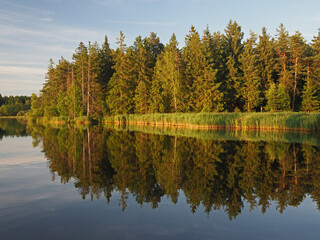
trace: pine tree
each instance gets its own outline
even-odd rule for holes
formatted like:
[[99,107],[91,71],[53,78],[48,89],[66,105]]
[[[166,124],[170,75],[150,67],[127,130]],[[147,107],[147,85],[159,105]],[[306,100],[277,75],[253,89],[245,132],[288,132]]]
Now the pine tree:
[[258,66],[258,60],[255,47],[257,38],[255,33],[251,32],[250,34],[250,38],[245,42],[244,46],[244,50],[240,57],[241,68],[243,73],[243,78],[242,95],[245,100],[246,104],[245,109],[250,112],[261,103],[261,98],[260,96],[261,92],[260,87],[261,89],[260,80]]
[[72,65],[65,59],[62,56],[58,64],[55,66],[51,58],[50,63],[48,68],[48,72],[46,76],[47,81],[46,81],[42,90],[41,91],[41,96],[42,100],[41,101],[44,107],[44,116],[49,117],[58,116],[59,114],[57,110],[57,105],[58,93],[61,91],[66,92],[68,88],[71,84],[71,74],[70,70]]
[[300,32],[296,32],[293,36],[290,37],[290,48],[294,71],[293,85],[292,100],[292,111],[296,110],[295,109],[295,105],[297,92],[297,88],[299,83],[298,81],[300,78],[302,74],[303,70],[303,59],[304,59],[307,46]]
[[87,86],[85,83],[87,82],[87,78],[88,58],[88,51],[87,47],[82,43],[81,41],[76,51],[73,55],[73,59],[75,67],[74,69],[75,79],[75,85],[77,85],[81,91],[81,109],[80,116],[85,115],[86,109],[86,103],[87,103],[86,99],[87,95],[85,94]]
[[311,82],[314,83],[315,87],[319,92],[320,88],[320,81],[315,81],[315,79],[320,79],[320,29],[319,27],[317,36],[314,36],[312,40],[312,44],[311,45],[313,52],[312,64],[310,68],[311,73],[310,76],[310,80],[314,80]]

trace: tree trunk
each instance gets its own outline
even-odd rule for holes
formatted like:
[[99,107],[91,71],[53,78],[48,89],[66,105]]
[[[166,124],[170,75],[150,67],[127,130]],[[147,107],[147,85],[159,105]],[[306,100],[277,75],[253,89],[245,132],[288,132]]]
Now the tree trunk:
[[91,47],[90,43],[89,41],[89,46],[88,61],[88,73],[87,88],[87,117],[89,117],[90,111],[90,71],[91,65],[90,67],[91,63],[90,53]]
[[82,101],[82,110],[83,112],[83,107],[85,103],[84,94],[85,96],[84,89],[84,65],[82,61],[82,68],[81,66],[82,76],[82,81],[81,86],[82,90],[81,88],[82,92],[82,97],[81,95]]
[[297,84],[298,68],[298,58],[296,58],[295,61],[295,73],[294,84],[293,91],[292,106],[292,111],[294,111],[295,101],[296,90]]
[[74,107],[73,111],[74,109],[74,115],[73,117],[75,120],[76,116],[76,105],[75,100],[76,102],[75,86],[74,75],[74,70],[72,66],[72,84],[74,89],[73,90],[73,103]]

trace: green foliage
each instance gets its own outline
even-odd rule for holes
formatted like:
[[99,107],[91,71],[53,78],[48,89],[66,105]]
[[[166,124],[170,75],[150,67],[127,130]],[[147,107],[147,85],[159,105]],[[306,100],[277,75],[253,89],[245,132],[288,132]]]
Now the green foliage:
[[[156,111],[158,110],[162,112],[176,112],[183,111],[185,108],[184,96],[185,90],[185,86],[183,80],[183,65],[180,52],[178,46],[175,35],[172,35],[169,43],[164,49],[163,54],[159,56],[158,60],[155,67],[154,77],[152,85],[151,105],[151,109]],[[161,106],[157,106],[158,103]]]
[[30,102],[31,98],[26,96],[2,96],[0,93],[0,116],[17,116],[19,112],[19,116],[21,116],[25,114],[28,110],[30,110],[31,105]]
[[[110,48],[107,36],[101,47],[96,43],[86,45],[80,42],[70,62],[62,57],[56,65],[51,59],[46,76],[46,81],[38,99],[34,98],[32,109],[29,114],[33,116],[43,116],[48,118],[62,116],[71,120],[83,116],[90,118],[102,118],[107,115],[127,114],[209,112],[251,112],[260,111],[264,108],[271,111],[288,111],[291,103],[292,112],[301,109],[308,111],[318,111],[316,99],[320,92],[320,30],[309,45],[298,31],[291,36],[282,23],[277,30],[275,40],[267,32],[266,28],[262,28],[261,36],[251,33],[249,38],[244,40],[244,34],[240,25],[235,21],[230,20],[223,33],[217,32],[210,33],[207,26],[202,35],[192,26],[185,38],[185,46],[180,49],[174,33],[165,48],[155,33],[151,33],[148,37],[138,36],[132,46],[126,46],[124,33],[120,32],[118,47],[115,51]],[[21,99],[10,97],[6,99],[0,95],[0,106],[5,101],[16,104],[21,103]],[[2,107],[0,114],[17,113],[26,109],[15,111],[10,107]],[[312,90],[304,87],[306,82],[310,83]]]
[[289,111],[290,109],[290,97],[287,91],[281,83],[277,87],[273,82],[270,86],[270,87],[266,93],[267,103],[266,110],[273,111]]
[[266,110],[271,111],[276,111],[277,109],[277,89],[276,84],[272,83],[271,83],[269,88],[266,92],[266,96],[267,102]]
[[290,51],[289,38],[289,34],[283,24],[280,24],[279,30],[278,28],[277,31],[277,38],[275,48],[277,56],[277,63],[278,61],[277,68],[278,72],[279,80],[283,86],[287,89],[292,89],[291,74],[289,67]]
[[320,104],[319,99],[317,94],[317,90],[312,86],[308,86],[307,83],[304,87],[303,95],[302,107],[302,111],[309,112],[314,112],[319,110]]
[[132,64],[133,58],[132,51],[130,48],[126,51],[124,40],[124,36],[121,31],[119,41],[119,46],[115,54],[115,63],[114,68],[115,72],[109,82],[108,87],[108,94],[106,100],[107,106],[111,114],[122,114],[133,113],[134,108],[134,104],[133,100],[134,96],[134,87],[135,89],[134,75],[130,73],[132,73]]
[[42,105],[40,101],[41,101],[41,99],[37,97],[37,96],[34,92],[31,97],[31,110],[30,115],[33,116],[43,116],[43,110]]
[[243,74],[243,78],[242,95],[245,100],[246,104],[245,105],[245,109],[250,113],[254,108],[258,107],[261,101],[261,80],[259,76],[258,62],[258,58],[255,50],[256,42],[257,37],[252,31],[250,37],[244,44],[244,50],[240,57],[241,67]]
[[290,97],[287,91],[282,83],[280,83],[278,87],[277,94],[277,110],[284,111],[289,111],[290,109]]
[[265,27],[262,28],[262,33],[259,37],[259,41],[256,48],[257,60],[257,65],[260,78],[261,88],[263,93],[265,93],[268,88],[269,88],[271,84],[275,82],[275,77],[277,65],[276,66],[275,47],[275,43],[273,37],[272,39],[268,33],[267,35],[267,31]]
[[65,92],[60,91],[58,94],[57,110],[60,116],[65,117],[67,117],[69,113],[69,109],[68,102],[69,102],[67,96],[63,93]]
[[241,26],[238,25],[236,21],[232,21],[230,20],[225,30],[225,50],[226,48],[225,57],[227,61],[226,64],[226,72],[225,81],[223,81],[224,94],[225,98],[224,101],[228,111],[232,111],[237,108],[242,109],[243,107],[243,101],[241,93],[242,77],[242,73],[240,69],[240,57],[243,51],[243,46],[242,42],[244,34],[241,29]]

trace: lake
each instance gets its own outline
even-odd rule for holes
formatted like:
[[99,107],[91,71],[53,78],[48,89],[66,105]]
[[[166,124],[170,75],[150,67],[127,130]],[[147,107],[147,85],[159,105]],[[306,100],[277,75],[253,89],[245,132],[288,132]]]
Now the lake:
[[0,239],[171,239],[315,239],[319,237],[320,211],[320,134],[285,132],[225,131],[213,131],[142,127],[110,126],[44,126],[13,119],[0,119]]

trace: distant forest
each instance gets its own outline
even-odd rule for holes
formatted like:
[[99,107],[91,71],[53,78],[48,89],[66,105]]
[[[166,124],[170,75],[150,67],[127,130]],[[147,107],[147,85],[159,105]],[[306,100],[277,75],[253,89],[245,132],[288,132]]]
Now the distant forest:
[[25,114],[29,109],[30,111],[31,101],[31,97],[23,96],[2,96],[0,93],[0,116],[20,116],[25,115]]
[[152,33],[147,37],[138,36],[132,46],[126,46],[124,35],[121,31],[117,42],[118,46],[116,50],[110,48],[107,36],[104,43],[100,47],[97,42],[86,45],[81,42],[73,55],[71,62],[62,57],[58,63],[54,63],[51,58],[43,88],[38,96],[33,93],[30,115],[51,117],[59,116],[71,119],[83,116],[90,117],[100,117],[104,115],[185,112],[223,112],[298,111],[310,112],[319,110],[320,82],[320,30],[309,44],[298,30],[291,36],[282,23],[277,30],[277,34],[273,38],[263,27],[260,36],[252,32],[248,38],[244,40],[244,34],[237,22],[230,20],[223,33],[217,32],[211,33],[207,27],[201,34],[192,26],[185,38],[185,46],[180,50],[174,33],[166,45],[162,44],[156,33]]

